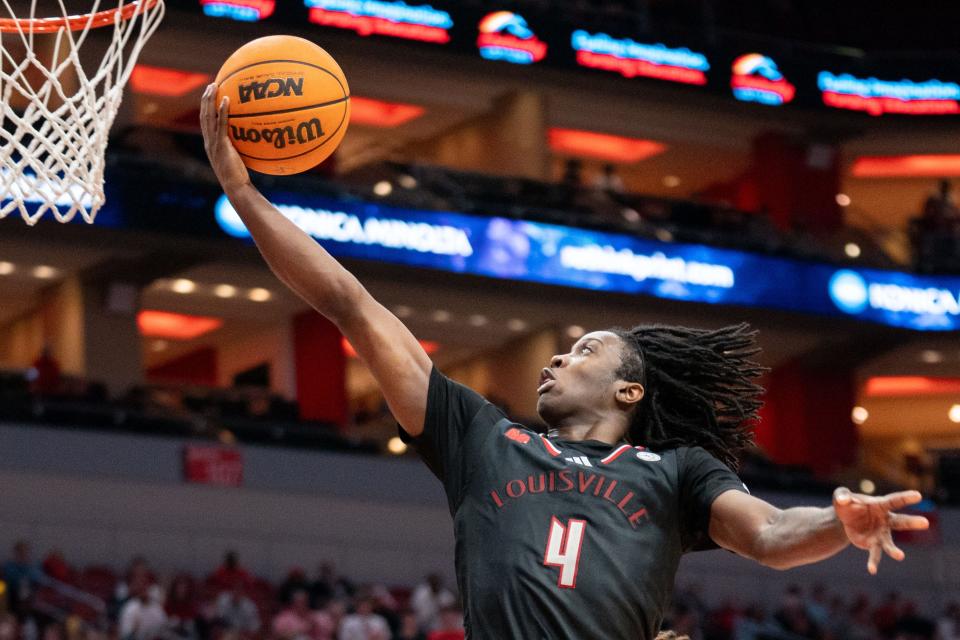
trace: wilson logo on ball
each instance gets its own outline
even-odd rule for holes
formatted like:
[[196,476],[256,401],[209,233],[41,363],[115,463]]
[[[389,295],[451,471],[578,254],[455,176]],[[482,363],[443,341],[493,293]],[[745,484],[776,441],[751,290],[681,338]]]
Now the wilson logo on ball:
[[272,143],[275,148],[282,149],[290,145],[300,145],[309,143],[325,135],[320,121],[317,117],[303,122],[295,126],[287,126],[271,128],[247,128],[231,125],[231,137],[238,142],[258,143],[263,142]]
[[239,102],[242,104],[267,98],[298,96],[303,96],[304,77],[297,78],[272,78],[262,82],[254,81],[250,83],[238,85]]

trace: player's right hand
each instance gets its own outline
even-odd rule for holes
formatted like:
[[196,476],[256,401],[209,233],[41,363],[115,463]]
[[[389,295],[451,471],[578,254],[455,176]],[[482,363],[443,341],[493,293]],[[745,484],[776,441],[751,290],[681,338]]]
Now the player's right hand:
[[217,89],[217,85],[213,83],[207,86],[201,101],[200,120],[205,149],[212,167],[222,187],[227,191],[250,183],[249,172],[229,138],[227,133],[229,100],[225,95],[219,106],[215,104]]

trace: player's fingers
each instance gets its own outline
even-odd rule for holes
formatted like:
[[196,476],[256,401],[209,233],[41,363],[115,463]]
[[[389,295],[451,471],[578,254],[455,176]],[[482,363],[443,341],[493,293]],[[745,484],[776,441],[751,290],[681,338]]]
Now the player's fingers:
[[211,85],[208,85],[202,95],[200,107],[200,122],[202,131],[206,133],[208,129],[209,105],[209,96],[211,89]]
[[880,544],[873,544],[869,550],[867,568],[868,572],[872,575],[876,575],[879,562],[882,556],[882,550]]
[[902,491],[883,496],[878,499],[880,504],[885,508],[891,510],[897,510],[909,505],[916,504],[922,500],[922,495],[917,491]]
[[220,103],[219,110],[218,129],[222,137],[227,137],[227,127],[229,107],[229,98],[225,95]]
[[895,544],[889,534],[886,534],[882,540],[882,548],[885,553],[896,561],[902,561],[906,554],[899,548]]
[[902,514],[890,514],[890,527],[894,530],[922,530],[930,528],[928,519],[922,516],[918,516]]
[[848,505],[852,500],[852,494],[848,488],[844,487],[839,487],[834,491],[833,498],[835,505],[842,506]]

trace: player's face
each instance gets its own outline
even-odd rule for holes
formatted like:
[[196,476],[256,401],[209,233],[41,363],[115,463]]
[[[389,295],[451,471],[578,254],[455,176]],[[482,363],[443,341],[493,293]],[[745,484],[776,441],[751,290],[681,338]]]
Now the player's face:
[[618,386],[616,372],[621,364],[622,341],[616,334],[606,331],[597,331],[584,335],[572,347],[569,353],[554,356],[549,366],[541,372],[538,389],[538,414],[548,425],[555,426],[566,420],[573,419],[589,421],[617,406],[616,393]]

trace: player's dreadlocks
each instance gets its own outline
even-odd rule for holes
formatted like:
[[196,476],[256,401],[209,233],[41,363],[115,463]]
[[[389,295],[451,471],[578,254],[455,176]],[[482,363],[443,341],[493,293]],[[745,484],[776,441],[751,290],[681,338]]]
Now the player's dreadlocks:
[[765,370],[750,358],[760,352],[755,340],[757,332],[745,323],[713,330],[697,329],[673,326],[643,325],[628,329],[611,329],[624,341],[622,363],[616,374],[620,379],[643,384],[646,394],[632,417],[628,438],[656,450],[682,446],[701,446],[735,471],[738,466],[738,453],[753,442],[752,428],[762,403],[760,399],[764,389],[752,381]]

